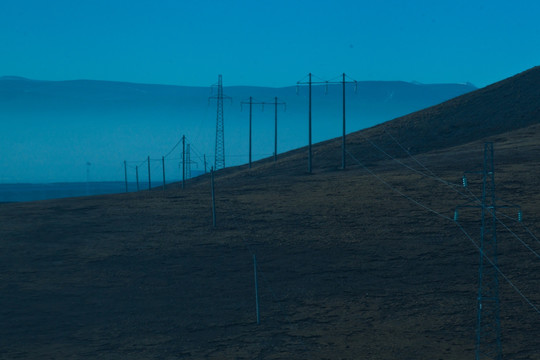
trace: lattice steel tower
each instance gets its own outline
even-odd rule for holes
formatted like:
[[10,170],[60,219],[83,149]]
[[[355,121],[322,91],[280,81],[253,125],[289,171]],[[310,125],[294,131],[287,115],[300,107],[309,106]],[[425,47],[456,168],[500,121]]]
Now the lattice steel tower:
[[216,96],[212,96],[211,99],[216,99],[217,103],[217,113],[216,128],[215,151],[215,158],[214,169],[216,170],[221,169],[225,167],[225,157],[224,134],[224,128],[223,105],[223,100],[224,98],[222,82],[222,76],[221,73],[218,77],[217,90],[218,91]]
[[497,234],[496,201],[494,176],[493,143],[489,142],[484,144],[483,190],[482,195],[481,220],[481,233],[479,273],[479,283],[477,303],[476,360],[487,359],[502,360],[500,313],[499,285],[497,268]]
[[[497,205],[496,200],[494,174],[494,154],[492,142],[486,142],[484,146],[484,163],[482,171],[469,171],[465,173],[476,173],[482,175],[482,193],[481,204],[473,204],[477,201],[472,200],[456,208],[454,219],[458,221],[458,208],[481,208],[481,234],[479,246],[479,278],[477,298],[477,319],[476,336],[475,359],[480,360],[488,359],[493,360],[502,360],[500,312],[499,284],[498,273],[497,226],[497,208],[520,208],[515,205]],[[468,182],[464,174],[463,185],[467,188]],[[519,210],[517,221],[521,221],[521,210]]]

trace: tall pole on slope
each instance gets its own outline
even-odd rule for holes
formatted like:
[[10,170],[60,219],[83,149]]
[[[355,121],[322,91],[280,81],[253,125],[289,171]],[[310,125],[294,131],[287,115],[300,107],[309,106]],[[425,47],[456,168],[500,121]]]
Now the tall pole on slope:
[[342,88],[343,110],[343,120],[342,139],[342,169],[346,169],[346,110],[345,83],[346,85],[345,76],[345,72],[341,75],[343,76],[342,81]]
[[250,170],[252,166],[252,106],[253,100],[251,96],[249,99],[249,166]]
[[139,188],[139,183],[138,168],[138,164],[135,169],[136,169],[136,185],[137,191],[138,193],[140,189]]
[[147,159],[148,163],[148,189],[151,190],[151,164],[150,166],[151,162],[150,157],[149,155]]
[[182,140],[182,148],[183,146],[182,155],[182,189],[186,188],[185,187],[185,179],[186,173],[185,168],[186,158],[185,139],[185,135],[183,135]]
[[[521,221],[522,216],[520,207],[516,204],[496,205],[494,170],[494,154],[492,142],[485,142],[484,147],[484,165],[482,171],[470,171],[465,173],[474,173],[482,175],[482,196],[480,205],[472,205],[470,202],[456,207],[453,220],[458,221],[458,209],[463,208],[481,208],[481,234],[479,246],[479,260],[477,304],[477,318],[476,339],[475,360],[481,360],[485,359],[502,360],[502,354],[499,287],[498,271],[497,214],[497,210],[503,208],[518,208],[517,220]],[[468,181],[464,174],[463,179],[463,187],[469,187]]]
[[127,163],[124,159],[124,165],[125,181],[125,190],[127,194],[128,191],[128,186],[127,169]]
[[163,190],[167,189],[166,188],[166,184],[165,169],[165,158],[166,157],[162,156],[162,164],[163,180]]
[[309,105],[308,126],[308,144],[309,142],[308,149],[308,173],[312,174],[312,75],[313,74],[309,73]]
[[278,161],[277,160],[277,155],[278,135],[278,105],[283,105],[285,110],[286,110],[286,103],[284,102],[278,102],[278,98],[276,96],[274,99],[274,110],[275,114],[274,129],[274,162]]

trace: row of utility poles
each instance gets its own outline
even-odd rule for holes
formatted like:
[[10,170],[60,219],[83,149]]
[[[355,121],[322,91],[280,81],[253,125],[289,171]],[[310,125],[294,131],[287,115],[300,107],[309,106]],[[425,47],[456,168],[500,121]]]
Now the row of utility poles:
[[[182,173],[182,188],[185,189],[185,180],[191,177],[191,164],[193,163],[191,160],[191,148],[190,144],[186,144],[186,139],[185,135],[181,137],[182,149],[182,157],[181,161]],[[148,155],[147,159],[140,164],[135,166],[136,187],[137,191],[140,191],[139,180],[139,167],[146,162],[148,167],[148,189],[150,190],[152,185],[151,172],[151,163],[152,159]],[[164,191],[166,187],[166,183],[165,160],[166,156],[162,156],[161,159],[162,166],[163,186]],[[128,174],[127,170],[128,166],[127,161],[124,161],[125,189],[126,193],[129,191],[128,186]],[[206,174],[207,170],[206,155],[204,155],[204,171]],[[155,158],[154,161],[158,161]]]
[[[326,80],[313,81],[313,74],[309,72],[307,81],[298,81],[296,86],[307,85],[309,90],[308,95],[308,173],[312,173],[312,85],[317,85],[342,84],[342,169],[346,169],[346,84],[354,84],[356,89],[357,81],[349,77],[343,72],[340,81],[330,81]],[[286,103],[274,97],[274,102],[256,101],[250,96],[248,101],[242,101],[240,105],[249,105],[249,128],[248,167],[252,168],[252,135],[253,105],[261,105],[264,112],[264,105],[274,105],[274,150],[273,154],[274,162],[277,162],[278,146],[278,107],[281,106],[286,110]],[[215,163],[213,168],[218,169],[224,167],[225,163],[223,147],[223,98],[224,98],[221,81],[218,82],[218,96],[210,98],[218,100],[218,129],[216,148],[220,149],[220,156],[219,163]],[[185,188],[186,170],[186,161],[192,162],[189,158],[189,154],[186,150],[185,136],[182,136],[182,188]],[[151,189],[151,160],[149,156],[146,161],[148,166],[148,188]],[[166,185],[165,176],[165,156],[162,156],[163,182],[164,190]],[[127,162],[124,160],[125,180],[126,193],[128,191]],[[139,166],[135,166],[136,173],[137,191],[140,191],[138,178]],[[206,155],[205,157],[205,169],[206,174]]]
[[[308,172],[312,174],[312,85],[317,84],[323,84],[327,86],[330,84],[342,84],[342,169],[346,169],[346,84],[354,84],[356,92],[358,82],[343,73],[340,81],[313,81],[313,75],[309,72],[307,81],[298,81],[296,86],[303,85],[307,85],[309,90],[308,91]],[[248,151],[249,155],[249,159],[248,163],[250,169],[252,166],[252,105],[262,105],[262,109],[264,109],[264,105],[274,105],[275,113],[274,150],[274,161],[277,161],[277,132],[278,126],[277,115],[278,105],[282,105],[286,108],[286,102],[279,102],[277,97],[274,98],[274,102],[268,102],[254,101],[253,97],[249,97],[249,101],[242,101],[240,105],[249,105],[249,147]]]

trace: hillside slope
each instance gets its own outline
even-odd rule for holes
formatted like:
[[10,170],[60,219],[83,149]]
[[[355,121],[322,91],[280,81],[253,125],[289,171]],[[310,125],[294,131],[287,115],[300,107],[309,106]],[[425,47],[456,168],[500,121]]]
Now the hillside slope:
[[[497,196],[522,206],[524,223],[518,223],[513,209],[501,210],[499,230],[499,267],[509,281],[501,279],[501,318],[504,356],[513,359],[538,359],[537,339],[540,316],[511,286],[517,287],[532,304],[539,305],[540,260],[529,250],[540,252],[540,242],[530,234],[540,234],[540,218],[537,209],[540,198],[536,185],[540,172],[540,125],[529,119],[530,124],[502,132],[491,130],[488,115],[484,123],[465,144],[459,131],[448,147],[409,127],[399,126],[406,118],[384,124],[395,132],[393,138],[374,128],[350,136],[348,171],[341,171],[339,139],[314,146],[314,174],[306,174],[306,148],[285,154],[275,163],[267,159],[255,163],[252,169],[240,166],[215,173],[217,228],[212,223],[209,175],[189,181],[185,190],[178,186],[135,193],[0,206],[0,282],[3,295],[0,299],[0,346],[2,357],[32,359],[50,358],[211,359],[463,359],[474,357],[478,263],[479,211],[472,209],[460,214],[460,228],[452,219],[454,207],[481,195],[480,179],[470,175],[468,191],[460,186],[462,172],[482,167],[484,141],[494,141]],[[428,151],[409,156],[395,139],[419,139],[432,144]],[[256,324],[253,256],[257,261],[261,324]],[[475,97],[481,103],[492,103],[499,93]],[[399,150],[399,162],[386,157],[386,153]],[[445,118],[432,117],[429,123],[445,125]],[[508,116],[517,116],[509,107]]]
[[[394,154],[403,154],[401,146],[405,147],[409,152],[416,154],[437,149],[441,149],[466,143],[476,140],[480,137],[491,136],[522,128],[531,125],[540,123],[540,67],[535,67],[510,78],[435,106],[394,120],[374,127],[365,132],[351,136],[351,142],[360,143],[365,135],[375,142],[380,143],[390,152]],[[396,144],[385,132],[390,133],[402,146]]]

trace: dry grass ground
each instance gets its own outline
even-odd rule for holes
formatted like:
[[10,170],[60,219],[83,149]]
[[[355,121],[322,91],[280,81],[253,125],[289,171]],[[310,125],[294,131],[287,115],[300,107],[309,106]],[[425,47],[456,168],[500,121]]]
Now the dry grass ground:
[[[369,168],[377,178],[350,159],[348,171],[336,170],[340,154],[329,144],[315,149],[314,174],[306,174],[305,151],[287,154],[276,164],[264,160],[250,169],[229,169],[216,174],[217,229],[212,227],[209,177],[192,180],[183,191],[180,187],[119,195],[1,205],[0,210],[1,227],[0,274],[1,357],[6,359],[83,358],[177,359],[190,358],[227,359],[471,359],[474,351],[478,251],[453,222],[424,209],[391,189],[396,190],[449,218],[455,206],[465,201],[463,188],[446,185],[390,160],[372,164]],[[509,134],[495,144],[498,195],[523,206],[525,223],[534,234],[540,234],[537,210],[539,165],[538,128],[532,127]],[[538,359],[536,329],[540,323],[540,314],[534,312],[507,283],[501,280],[503,342],[505,355],[514,359]],[[537,306],[539,302],[540,260],[499,226],[501,269]],[[415,158],[446,181],[459,184],[462,172],[483,164],[483,142],[421,155]],[[253,277],[253,253],[258,257],[261,324],[256,325]],[[475,242],[479,240],[478,212],[462,213],[463,224]],[[505,218],[501,219],[538,252],[540,246],[519,223]],[[399,160],[414,169],[426,172],[412,157]],[[471,179],[471,191],[479,195],[478,183]],[[351,152],[362,159],[351,145]]]
[[[189,181],[186,190],[176,186],[137,193],[0,205],[0,359],[406,359],[471,359],[474,355],[478,272],[479,210],[464,211],[459,218],[468,238],[452,220],[454,207],[481,193],[479,179],[470,178],[470,193],[460,186],[462,172],[482,168],[484,141],[494,141],[497,196],[522,206],[524,223],[515,222],[516,213],[506,212],[499,225],[500,268],[533,304],[540,307],[540,259],[529,250],[540,252],[540,242],[530,234],[540,235],[538,179],[540,175],[540,126],[536,125],[478,135],[475,141],[453,147],[432,145],[432,151],[419,151],[416,145],[410,147],[416,158],[410,157],[388,134],[375,128],[349,137],[348,149],[366,168],[349,157],[347,171],[338,170],[341,164],[339,139],[314,146],[313,174],[307,174],[306,149],[283,154],[278,162],[260,161],[250,170],[243,166],[216,172],[217,227],[213,229],[208,175]],[[501,319],[504,356],[513,359],[539,359],[537,342],[540,317],[505,280],[501,279]],[[261,324],[256,324],[253,272],[253,254],[258,260]],[[398,162],[388,159],[381,149],[401,158]],[[388,131],[398,135],[396,123],[387,124]],[[425,166],[438,177],[427,176]],[[512,233],[527,243],[527,249]]]

